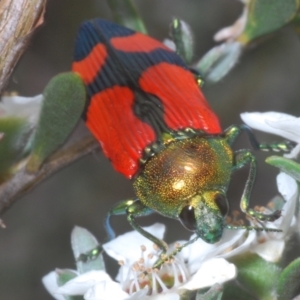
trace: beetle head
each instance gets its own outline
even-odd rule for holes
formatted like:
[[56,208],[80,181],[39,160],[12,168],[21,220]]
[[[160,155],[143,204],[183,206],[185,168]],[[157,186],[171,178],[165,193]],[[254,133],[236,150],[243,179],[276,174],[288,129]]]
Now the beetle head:
[[198,236],[206,242],[212,244],[218,242],[221,238],[223,232],[224,224],[224,220],[228,213],[229,207],[228,202],[224,193],[217,191],[209,191],[211,192],[206,192],[200,195],[197,195],[192,198],[188,205],[184,206],[179,214],[179,218],[184,227],[191,231],[195,232]]

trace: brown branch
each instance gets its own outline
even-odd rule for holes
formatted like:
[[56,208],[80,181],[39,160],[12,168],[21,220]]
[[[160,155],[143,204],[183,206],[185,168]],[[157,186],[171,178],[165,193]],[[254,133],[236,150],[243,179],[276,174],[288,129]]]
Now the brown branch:
[[26,170],[26,165],[22,166],[14,176],[0,186],[0,215],[15,202],[19,197],[23,195],[36,186],[43,180],[69,164],[74,161],[98,149],[99,149],[99,143],[92,137],[87,137],[65,149],[63,149],[57,152],[47,160],[39,171],[33,174],[28,173]]
[[18,60],[24,51],[31,34],[37,26],[43,23],[43,16],[45,8],[46,0],[0,0],[0,51],[1,55],[0,62],[0,91],[1,93],[12,71]]

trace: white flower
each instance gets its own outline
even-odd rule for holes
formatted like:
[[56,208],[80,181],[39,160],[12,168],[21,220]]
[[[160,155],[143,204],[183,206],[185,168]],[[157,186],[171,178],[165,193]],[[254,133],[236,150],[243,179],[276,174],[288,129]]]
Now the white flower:
[[276,112],[266,112],[264,113],[255,112],[251,113],[245,113],[241,114],[242,120],[249,126],[255,129],[280,136],[286,139],[296,142],[298,145],[296,146],[288,157],[291,158],[295,158],[299,154],[300,150],[300,118],[295,117],[287,114]]
[[294,216],[295,212],[296,204],[299,198],[298,187],[296,181],[288,175],[284,173],[280,173],[277,177],[277,184],[279,192],[281,193],[286,202],[282,209],[282,213],[281,217],[273,222],[269,222],[266,226],[282,230],[282,232],[273,233],[269,232],[260,232],[253,247],[251,247],[251,251],[256,253],[266,260],[272,262],[278,262],[282,256],[283,252],[285,248],[286,241],[289,236],[296,228],[296,220]]
[[54,271],[43,277],[42,281],[49,293],[51,293],[55,299],[60,300],[65,299],[63,295],[75,296],[76,295],[84,295],[84,299],[93,300],[107,300],[114,299],[119,300],[128,298],[128,294],[122,291],[120,284],[113,281],[106,272],[102,271],[91,271],[80,275],[69,281],[61,287],[58,287],[57,280],[57,273]]
[[[0,138],[1,138],[13,141],[13,143],[9,145],[10,148],[6,151],[16,152],[18,153],[23,151],[26,144],[32,134],[35,127],[38,121],[39,114],[43,98],[42,94],[34,97],[8,96],[2,96],[0,103]],[[6,132],[7,124],[15,124],[15,130],[13,131]],[[7,136],[8,133],[10,136]]]
[[[161,299],[172,300],[180,300],[179,294],[185,289],[192,290],[211,286],[217,283],[222,283],[235,277],[236,275],[236,269],[234,265],[229,263],[223,258],[204,257],[208,253],[204,250],[199,253],[196,244],[191,245],[173,258],[166,260],[161,266],[159,270],[153,268],[153,264],[160,258],[160,250],[150,241],[136,231],[132,231],[118,237],[112,241],[103,245],[104,250],[121,264],[117,279],[120,283],[114,281],[103,271],[91,271],[80,275],[69,281],[61,287],[57,286],[55,273],[53,271],[42,279],[49,292],[58,300],[60,295],[83,295],[85,300],[100,300],[113,299],[117,300],[126,299],[142,299],[157,300]],[[165,230],[165,226],[161,224],[156,224],[144,229],[161,239]],[[170,251],[175,250],[176,244],[170,246]],[[219,245],[210,245],[211,249],[213,248],[217,249]],[[197,270],[193,267],[194,264],[198,266]],[[192,250],[195,245],[196,251]],[[195,254],[190,256],[191,252]]]
[[42,278],[42,282],[44,285],[47,291],[57,300],[65,300],[64,296],[55,293],[58,287],[57,280],[57,275],[56,271],[53,271],[49,273]]
[[[278,189],[286,202],[283,208],[281,217],[274,222],[268,224],[271,226],[282,230],[282,233],[272,233],[262,232],[255,247],[251,250],[256,252],[266,260],[275,262],[278,261],[281,256],[285,246],[285,240],[295,228],[296,222],[294,215],[297,201],[299,197],[298,187],[296,181],[288,175],[284,173],[280,173],[277,177],[277,183]],[[300,150],[300,119],[287,114],[275,112],[270,112],[262,113],[256,112],[254,113],[245,113],[241,114],[242,120],[249,126],[255,129],[277,135],[295,142],[298,144],[292,151],[290,154],[286,154],[285,156],[291,158],[297,157]]]
[[0,105],[0,154],[1,158],[0,165],[0,177],[5,173],[5,177],[13,171],[16,171],[15,167],[28,152],[31,146],[31,142],[38,119],[39,114],[43,97],[42,95],[41,95],[30,98],[15,96],[5,96],[1,98]]
[[[120,237],[113,241],[103,245],[104,250],[115,259],[122,262],[117,278],[122,284],[124,289],[129,289],[130,292],[133,289],[139,290],[146,284],[151,287],[153,295],[158,294],[172,294],[178,289],[189,289],[193,290],[211,286],[217,283],[222,283],[235,277],[236,275],[236,270],[234,265],[229,263],[222,258],[214,259],[211,255],[207,260],[205,247],[199,251],[196,242],[185,248],[172,259],[162,265],[159,271],[151,269],[154,263],[159,259],[160,251],[152,246],[152,242],[146,239],[136,232],[131,232],[126,235]],[[156,236],[159,231],[162,238],[165,227],[161,224],[157,224],[153,226],[153,232]],[[211,249],[217,249],[220,245],[213,245],[205,244]],[[169,252],[176,249],[178,243],[170,246]],[[194,248],[198,249],[194,252],[196,256],[190,256]],[[143,276],[144,271],[147,271],[147,275]],[[187,243],[184,241],[179,244]],[[142,250],[139,249],[143,245]],[[197,268],[193,267],[197,264]]]
[[43,98],[42,94],[32,97],[10,96],[2,96],[0,103],[0,118],[9,117],[13,117],[23,119],[32,125],[34,125],[37,123],[40,110]]

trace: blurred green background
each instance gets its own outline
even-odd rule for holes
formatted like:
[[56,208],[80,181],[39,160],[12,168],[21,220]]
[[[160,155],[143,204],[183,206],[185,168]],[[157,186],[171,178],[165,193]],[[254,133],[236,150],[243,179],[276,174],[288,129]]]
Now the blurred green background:
[[[75,224],[85,227],[94,233],[102,242],[105,238],[105,233],[102,225],[104,216],[111,206],[120,200],[133,197],[131,183],[114,171],[100,151],[77,162],[54,175],[16,203],[3,217],[8,229],[0,230],[0,299],[16,300],[33,299],[52,299],[41,284],[41,277],[55,268],[75,268],[70,245],[70,233]],[[297,35],[289,28],[285,28],[277,34],[245,52],[239,63],[230,74],[218,84],[204,87],[204,91],[211,105],[220,117],[223,128],[240,123],[239,113],[247,111],[279,111],[299,115],[300,107],[298,97],[300,86],[299,70],[300,66],[300,45]],[[41,93],[50,78],[61,72],[70,70],[75,36],[80,23],[87,19],[98,17],[111,19],[111,14],[105,0],[48,0],[44,25],[37,30],[11,78],[8,89],[18,91],[21,95],[30,96]],[[159,40],[168,36],[169,23],[173,17],[179,17],[189,23],[194,33],[195,43],[195,62],[214,45],[213,34],[221,28],[232,24],[242,12],[242,3],[236,0],[146,0],[135,1],[151,35]],[[259,155],[259,173],[253,196],[253,203],[266,203],[277,193],[275,181],[277,170],[264,164],[265,155]],[[179,223],[156,215],[139,220],[141,224],[150,224],[157,221],[169,224],[166,240],[170,242],[176,239],[188,239],[190,235]],[[238,205],[247,174],[247,168],[234,176],[228,195],[230,203],[234,206]],[[117,217],[112,220],[118,234],[130,229],[124,217]],[[258,140],[271,141],[275,138],[258,133]],[[246,139],[241,139],[238,146],[249,147]]]

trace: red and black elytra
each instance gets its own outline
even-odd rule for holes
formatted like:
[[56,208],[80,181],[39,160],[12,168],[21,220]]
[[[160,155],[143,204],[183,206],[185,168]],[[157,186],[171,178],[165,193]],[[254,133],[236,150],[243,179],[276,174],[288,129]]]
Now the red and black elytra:
[[75,57],[72,68],[74,72],[79,73],[87,87],[89,102],[86,113],[86,125],[101,144],[104,153],[110,160],[116,170],[120,172],[128,178],[132,178],[139,171],[139,161],[142,157],[145,147],[156,141],[163,132],[183,129],[187,127],[203,131],[209,134],[219,134],[221,130],[217,116],[210,108],[201,91],[193,75],[180,57],[162,43],[148,36],[105,20],[97,19],[84,23],[79,30],[75,48]]
[[[155,39],[105,20],[97,19],[85,23],[80,27],[75,49],[75,57],[72,69],[82,77],[87,89],[88,101],[85,118],[87,126],[101,144],[104,153],[111,161],[115,169],[134,181],[133,186],[138,199],[122,201],[109,211],[105,220],[106,229],[110,240],[116,236],[110,225],[110,217],[114,215],[126,214],[129,222],[133,228],[156,244],[166,252],[167,247],[166,243],[147,232],[136,223],[135,218],[155,212],[181,221],[184,226],[208,243],[215,243],[221,239],[224,228],[237,229],[278,231],[278,229],[250,226],[234,226],[224,223],[230,207],[226,195],[232,172],[249,165],[249,173],[240,204],[241,209],[247,216],[260,221],[273,221],[280,216],[279,210],[269,215],[250,209],[250,200],[256,172],[256,158],[248,149],[234,151],[231,146],[242,131],[247,132],[255,149],[267,149],[265,145],[259,144],[248,127],[244,125],[230,127],[224,131],[221,130],[217,116],[210,108],[201,91],[194,75],[176,53]],[[273,144],[272,149],[288,150],[287,144]]]

